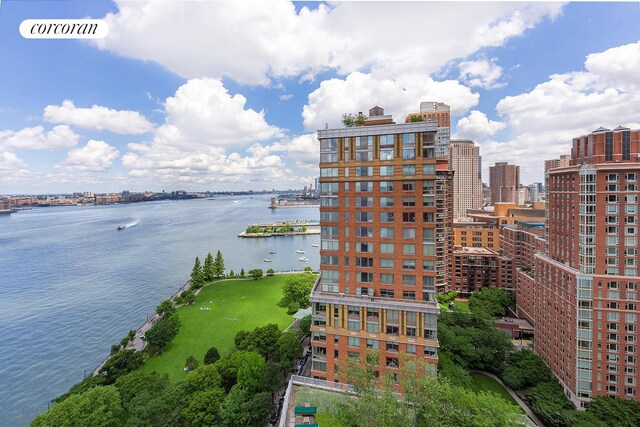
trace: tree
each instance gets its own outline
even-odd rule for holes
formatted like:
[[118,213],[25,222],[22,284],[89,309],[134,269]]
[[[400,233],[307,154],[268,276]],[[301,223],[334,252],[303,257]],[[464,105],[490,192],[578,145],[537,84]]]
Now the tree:
[[271,269],[268,269],[266,273],[267,273],[267,276],[272,276],[276,273],[275,272],[273,268],[269,268]]
[[205,259],[203,270],[203,276],[205,281],[212,281],[215,276],[214,261],[213,256],[209,253],[208,253]]
[[252,278],[252,280],[258,280],[262,278],[263,276],[263,270],[261,269],[253,269],[249,271],[249,274]]
[[160,316],[166,317],[171,315],[175,312],[175,308],[172,301],[170,300],[164,300],[156,309],[156,313]]
[[172,384],[167,374],[161,375],[156,372],[145,372],[141,370],[137,370],[117,379],[115,385],[121,396],[122,404],[129,416],[127,426],[154,426],[179,425],[178,419],[181,407],[185,404],[185,394],[182,383]]
[[311,266],[305,266],[304,269],[305,272],[310,273],[313,271]]
[[472,384],[472,379],[468,371],[460,365],[456,365],[445,352],[439,354],[438,367],[438,378],[447,380],[452,385],[467,388],[471,388]]
[[223,258],[220,250],[218,250],[216,254],[215,260],[213,264],[213,271],[216,278],[219,278],[224,276],[225,268],[224,260]]
[[610,425],[625,427],[632,427],[640,425],[640,403],[630,400],[624,400],[611,397],[600,396],[593,399],[587,406],[586,411],[598,419]]
[[245,277],[245,273],[244,268],[241,268],[240,275],[240,277]]
[[36,416],[31,425],[35,427],[109,427],[124,426],[126,419],[126,414],[122,406],[120,394],[115,386],[93,387],[81,394],[71,396],[62,402],[54,405],[46,412]]
[[233,269],[231,269],[229,275],[229,277],[233,278],[234,276],[235,278],[235,274]]
[[301,231],[302,233],[306,233],[307,231],[307,227],[303,225],[302,227],[301,225]]
[[341,120],[344,126],[347,127],[351,127],[355,126],[355,116],[351,113],[344,113]]
[[310,314],[299,320],[299,329],[302,336],[309,336],[310,334],[310,329],[312,321],[311,316]]
[[302,347],[299,340],[298,335],[292,332],[288,331],[281,334],[277,342],[277,351],[280,361],[292,361],[300,356],[302,352]]
[[222,385],[221,375],[218,369],[215,365],[204,365],[194,370],[189,372],[185,380],[185,390],[189,393],[193,393],[204,390],[218,388]]
[[171,315],[173,316],[163,317],[158,321],[146,332],[145,337],[148,347],[148,351],[152,354],[157,354],[162,351],[171,340],[176,336],[179,331],[179,321],[177,315]]
[[247,333],[244,331],[239,331],[236,335],[236,345],[239,350],[256,351],[266,359],[269,360],[276,360],[278,351],[278,341],[282,333],[279,329],[277,324],[268,324],[264,326],[255,328],[253,332]]
[[526,392],[526,397],[531,402],[529,406],[537,416],[539,416],[544,423],[549,426],[559,426],[564,425],[559,415],[563,409],[575,409],[565,395],[560,385],[555,381],[553,382],[544,382],[530,388]]
[[198,368],[199,363],[197,359],[193,356],[191,355],[187,357],[185,364],[185,366],[188,371],[192,371]]
[[220,354],[217,348],[215,346],[210,348],[209,348],[204,357],[204,364],[207,365],[213,364],[219,360],[220,358]]
[[220,414],[222,421],[222,425],[226,427],[244,427],[263,426],[272,406],[271,394],[265,392],[261,393],[253,394],[241,386],[235,385],[231,390],[220,407]]
[[421,116],[417,115],[411,115],[410,118],[410,122],[423,122],[424,120],[425,119]]
[[316,279],[316,276],[311,274],[297,274],[288,277],[285,281],[283,288],[283,296],[279,304],[280,306],[287,307],[291,304],[296,304],[298,308],[307,308],[310,302],[310,294]]
[[99,374],[104,376],[105,384],[112,384],[121,376],[138,368],[144,363],[141,352],[131,349],[127,350],[122,350],[109,358],[99,370]]
[[196,257],[192,271],[190,277],[191,284],[191,288],[196,289],[201,288],[204,284],[204,279],[203,270],[201,266],[200,261],[198,257]]
[[513,353],[510,357],[501,376],[507,385],[515,389],[521,389],[531,387],[543,382],[551,381],[553,378],[551,371],[540,357],[532,351],[528,349],[523,349]]
[[183,418],[187,426],[213,426],[220,425],[221,421],[220,412],[220,408],[225,398],[224,391],[220,388],[214,388],[196,392],[190,396],[188,404],[182,411]]
[[237,378],[237,384],[252,393],[256,393],[259,389],[265,370],[265,360],[261,355],[253,351],[246,354],[242,363],[238,369]]
[[483,311],[493,317],[500,317],[505,315],[508,308],[513,305],[513,296],[507,291],[503,289],[492,287],[487,288],[483,288],[479,291],[473,293],[469,300],[469,309],[473,312],[478,312]]

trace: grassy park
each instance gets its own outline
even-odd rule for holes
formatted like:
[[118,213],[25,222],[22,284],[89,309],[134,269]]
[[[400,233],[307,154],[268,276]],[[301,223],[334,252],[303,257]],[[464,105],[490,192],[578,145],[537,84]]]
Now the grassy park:
[[276,305],[282,297],[282,288],[288,275],[274,275],[255,281],[249,280],[227,280],[216,282],[204,287],[198,295],[194,304],[178,307],[177,312],[181,324],[179,333],[167,347],[163,353],[148,360],[141,369],[148,371],[155,371],[168,374],[173,381],[184,378],[185,374],[183,370],[187,357],[193,355],[201,364],[207,350],[213,346],[217,347],[223,357],[234,349],[234,337],[239,330],[253,331],[256,327],[276,322],[282,330],[294,320],[286,313],[286,309]]
[[522,409],[502,385],[492,378],[482,374],[481,373],[470,373],[472,380],[472,384],[471,389],[475,392],[490,392],[499,396],[517,408],[519,413],[525,413]]

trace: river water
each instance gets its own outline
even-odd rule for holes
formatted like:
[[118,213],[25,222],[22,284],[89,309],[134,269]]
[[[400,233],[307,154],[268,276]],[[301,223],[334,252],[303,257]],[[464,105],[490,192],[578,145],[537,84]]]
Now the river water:
[[[149,202],[124,205],[36,208],[0,217],[0,425],[15,426],[25,425],[38,413],[46,410],[49,401],[66,391],[100,363],[108,353],[111,345],[118,342],[129,330],[142,324],[160,302],[178,289],[188,278],[195,257],[221,250],[227,271],[256,268],[280,270],[302,269],[307,264],[317,269],[319,265],[319,248],[310,245],[319,243],[320,235],[244,239],[236,237],[249,223],[302,219],[319,220],[318,207],[268,209],[269,195],[194,200]],[[120,224],[131,224],[127,229],[117,231]],[[298,260],[303,256],[310,258],[307,263]],[[298,249],[306,251],[304,255],[296,253]],[[270,263],[263,262],[264,258],[272,259]]]

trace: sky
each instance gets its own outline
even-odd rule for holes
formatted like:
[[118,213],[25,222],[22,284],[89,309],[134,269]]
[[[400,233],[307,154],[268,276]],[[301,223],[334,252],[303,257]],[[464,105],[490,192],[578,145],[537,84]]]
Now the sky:
[[[543,161],[570,152],[571,140],[602,126],[640,128],[640,3],[410,2],[292,2],[284,0],[184,1],[56,1],[2,0],[0,4],[0,194],[40,194],[84,191],[105,192],[160,190],[221,191],[302,188],[318,175],[317,129],[340,127],[343,112],[358,113],[379,104],[400,123],[408,113],[417,112],[421,101],[441,101],[451,106],[452,137],[472,139],[480,146],[484,182],[488,182],[488,167],[501,160],[520,165],[521,183],[543,182]],[[107,21],[110,34],[99,40],[44,40],[23,38],[17,29],[23,20],[41,18],[93,18]]]

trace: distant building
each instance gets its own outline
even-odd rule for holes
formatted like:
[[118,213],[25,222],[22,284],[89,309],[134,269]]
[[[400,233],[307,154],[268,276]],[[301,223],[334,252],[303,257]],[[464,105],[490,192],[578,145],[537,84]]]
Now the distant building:
[[467,209],[478,209],[482,207],[482,186],[479,147],[475,145],[473,141],[469,140],[451,140],[449,147],[449,169],[454,171],[453,183],[454,205],[453,209],[454,213],[454,219],[466,218]]
[[553,168],[564,167],[569,166],[571,156],[569,155],[562,155],[557,159],[545,160],[545,164],[544,169],[545,173],[549,170]]
[[454,249],[452,260],[452,284],[451,289],[465,295],[468,295],[483,288],[493,286],[513,290],[513,268],[512,259],[509,257],[502,256],[496,252],[486,248],[477,248],[463,247]]
[[435,158],[448,158],[448,153],[450,138],[450,106],[441,102],[427,101],[420,104],[420,112],[408,114],[405,119],[405,123],[409,123],[414,118],[420,117],[424,121],[435,121],[438,128],[436,135],[435,148]]
[[495,204],[501,202],[514,203],[518,203],[518,192],[520,185],[519,166],[515,165],[510,165],[505,162],[497,162],[495,165],[490,167],[491,204]]

